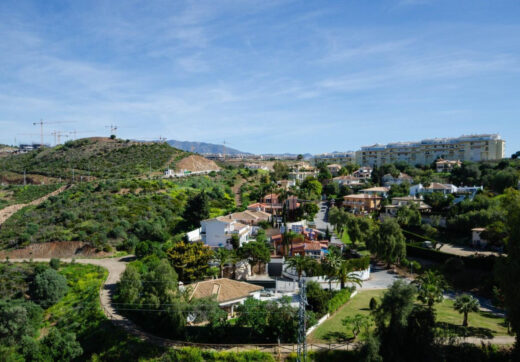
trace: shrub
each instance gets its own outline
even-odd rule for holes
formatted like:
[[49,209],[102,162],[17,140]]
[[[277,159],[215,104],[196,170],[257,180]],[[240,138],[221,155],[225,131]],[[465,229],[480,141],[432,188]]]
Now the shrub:
[[347,302],[349,301],[351,295],[351,291],[348,289],[343,289],[335,294],[330,300],[328,304],[328,313],[332,314]]
[[55,270],[58,270],[60,266],[60,259],[58,258],[52,258],[49,263],[50,267]]
[[54,304],[65,295],[68,289],[66,278],[53,269],[48,269],[36,275],[31,287],[31,295],[43,308],[47,308]]
[[378,302],[377,301],[373,296],[370,300],[369,305],[369,309],[372,311],[376,310],[378,306]]

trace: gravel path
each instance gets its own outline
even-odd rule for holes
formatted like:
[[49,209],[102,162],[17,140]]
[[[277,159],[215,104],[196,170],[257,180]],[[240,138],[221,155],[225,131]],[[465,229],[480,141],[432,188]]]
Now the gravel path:
[[18,204],[12,205],[0,210],[0,226],[8,219],[14,214],[23,208],[27,206],[33,206],[38,205],[46,201],[49,197],[57,195],[69,187],[67,186],[62,186],[61,188],[31,202],[24,204]]

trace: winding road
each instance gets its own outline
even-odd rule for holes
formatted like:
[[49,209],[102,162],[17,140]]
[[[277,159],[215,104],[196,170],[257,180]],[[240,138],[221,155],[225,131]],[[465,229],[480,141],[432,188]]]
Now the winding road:
[[[133,256],[124,256],[126,257],[98,259],[75,259],[75,263],[88,264],[100,266],[108,270],[108,276],[100,290],[100,303],[104,313],[109,320],[115,325],[144,341],[163,347],[197,346],[201,348],[218,349],[232,351],[260,350],[274,354],[285,354],[296,351],[297,345],[290,344],[274,345],[237,345],[199,344],[182,341],[176,341],[158,337],[142,330],[134,323],[119,313],[113,306],[112,301],[117,284],[126,268],[127,263],[133,259]],[[386,289],[393,281],[399,277],[383,269],[376,268],[371,275],[371,279],[363,289]],[[497,336],[491,339],[471,337],[464,339],[465,342],[479,345],[482,343],[488,343],[500,345],[510,345],[515,343],[515,338],[511,336]],[[355,344],[346,344],[309,344],[307,349],[317,351],[321,350],[340,349],[342,350],[355,348]],[[51,258],[34,258],[33,262],[49,262]],[[29,262],[28,258],[23,259],[10,259],[10,262]],[[59,259],[68,263],[72,261],[72,258]]]

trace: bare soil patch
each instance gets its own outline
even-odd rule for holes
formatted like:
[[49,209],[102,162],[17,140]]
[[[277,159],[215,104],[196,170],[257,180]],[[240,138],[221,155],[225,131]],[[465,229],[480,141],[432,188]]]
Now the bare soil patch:
[[219,171],[220,167],[213,161],[198,155],[190,155],[177,162],[175,166],[176,170],[187,170],[192,172],[205,171],[209,170],[212,171]]
[[102,252],[98,252],[94,247],[87,243],[74,241],[64,241],[62,242],[53,242],[32,244],[24,248],[6,251],[0,251],[0,258],[3,259],[7,257],[11,259],[40,258],[59,258],[82,257],[104,257],[110,255],[110,253]]

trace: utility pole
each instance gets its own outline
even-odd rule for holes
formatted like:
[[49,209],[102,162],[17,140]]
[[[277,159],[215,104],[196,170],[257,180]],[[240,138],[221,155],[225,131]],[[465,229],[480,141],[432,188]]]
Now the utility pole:
[[297,362],[305,362],[307,357],[306,334],[306,320],[305,309],[307,305],[306,290],[306,285],[304,280],[300,277],[299,284],[299,294],[300,302],[299,300],[298,320],[299,324],[298,333]]
[[23,173],[24,179],[24,187],[26,184],[26,171],[24,168],[24,175]]

